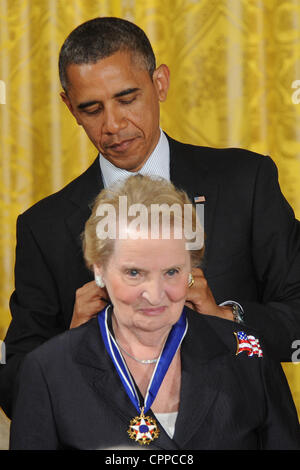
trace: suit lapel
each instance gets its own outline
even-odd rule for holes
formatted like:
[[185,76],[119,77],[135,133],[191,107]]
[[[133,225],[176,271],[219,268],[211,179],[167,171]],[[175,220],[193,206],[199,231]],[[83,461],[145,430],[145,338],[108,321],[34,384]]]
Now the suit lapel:
[[87,329],[79,345],[72,346],[74,360],[79,364],[83,377],[97,394],[108,403],[108,406],[113,408],[117,413],[124,424],[128,427],[130,420],[138,414],[122,386],[120,379],[116,371],[109,355],[106,350],[102,340],[97,318],[93,318],[86,326]]
[[170,179],[177,188],[185,190],[193,203],[196,196],[205,196],[204,209],[205,252],[205,259],[207,259],[210,248],[213,229],[214,217],[219,194],[219,184],[217,181],[216,174],[206,162],[207,159],[202,158],[202,152],[205,153],[205,149],[180,143],[168,137],[170,148]]
[[84,226],[86,221],[90,215],[91,211],[91,207],[96,197],[103,188],[103,182],[102,180],[98,156],[91,166],[78,178],[69,186],[65,196],[72,202],[74,209],[66,219],[66,224],[78,248],[81,248],[81,240],[80,236],[84,229]]
[[[199,432],[205,419],[218,396],[220,387],[222,380],[223,367],[222,366],[225,355],[229,352],[227,348],[210,327],[206,323],[205,318],[199,317],[195,323],[190,315],[188,333],[182,345],[181,350],[182,366],[180,402],[180,406],[175,428],[174,441],[178,444],[180,448],[187,448],[186,446],[196,432]],[[193,316],[198,315],[193,312]]]

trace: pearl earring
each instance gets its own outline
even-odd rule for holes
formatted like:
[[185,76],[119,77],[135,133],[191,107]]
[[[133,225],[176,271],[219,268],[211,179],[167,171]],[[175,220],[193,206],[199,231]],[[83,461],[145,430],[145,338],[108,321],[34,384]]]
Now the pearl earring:
[[97,286],[101,288],[105,287],[105,283],[103,279],[102,280],[102,276],[98,275],[95,275],[95,281]]

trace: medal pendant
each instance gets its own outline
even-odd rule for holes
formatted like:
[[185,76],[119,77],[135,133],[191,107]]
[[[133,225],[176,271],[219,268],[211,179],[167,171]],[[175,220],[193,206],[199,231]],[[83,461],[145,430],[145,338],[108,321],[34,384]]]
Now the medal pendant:
[[155,439],[159,437],[159,430],[157,426],[156,420],[149,416],[145,416],[142,408],[140,416],[133,418],[130,422],[128,431],[129,437],[137,442],[142,445],[149,444]]

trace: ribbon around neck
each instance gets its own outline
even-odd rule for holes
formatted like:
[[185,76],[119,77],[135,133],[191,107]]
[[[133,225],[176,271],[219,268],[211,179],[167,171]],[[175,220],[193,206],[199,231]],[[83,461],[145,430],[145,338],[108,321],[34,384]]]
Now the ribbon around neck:
[[139,413],[143,407],[144,414],[148,411],[153,403],[173,358],[179,348],[188,328],[188,324],[185,307],[180,317],[176,324],[174,324],[167,338],[162,351],[158,359],[147,390],[143,406],[141,406],[139,397],[130,373],[127,367],[126,363],[114,338],[108,327],[108,320],[112,305],[109,305],[97,314],[98,322],[103,340],[107,351],[109,353],[127,394]]

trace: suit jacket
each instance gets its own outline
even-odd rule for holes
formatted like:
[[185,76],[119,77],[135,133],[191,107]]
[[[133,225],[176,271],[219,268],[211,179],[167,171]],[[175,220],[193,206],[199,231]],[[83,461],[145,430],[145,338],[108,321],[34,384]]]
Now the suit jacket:
[[[173,440],[169,437],[159,422],[160,436],[146,448],[150,450],[207,449],[300,449],[300,435],[297,415],[281,366],[264,357],[248,356],[245,351],[236,355],[237,344],[233,332],[239,330],[237,323],[206,316],[201,316],[190,310],[187,314],[189,328],[181,346],[181,359],[182,363],[180,405]],[[138,414],[122,386],[121,381],[104,346],[97,319],[92,319],[87,324],[55,337],[28,355],[22,368],[20,389],[11,425],[10,449],[92,449],[141,448],[140,444],[128,438],[129,421]],[[150,409],[146,414],[154,417]]]
[[[239,149],[214,149],[183,144],[169,138],[171,180],[177,187],[185,189],[192,200],[196,196],[205,195],[205,227],[206,239],[204,272],[217,303],[227,300],[236,300],[243,306],[247,324],[259,330],[264,338],[266,346],[278,361],[291,361],[293,341],[300,337],[300,225],[279,189],[276,166],[270,158]],[[18,217],[15,275],[15,289],[10,302],[12,320],[5,339],[7,364],[0,366],[0,404],[9,417],[11,411],[13,392],[20,363],[25,354],[48,339],[69,328],[72,316],[76,289],[92,279],[92,273],[87,270],[83,260],[80,236],[90,212],[90,206],[103,186],[98,157],[88,170],[57,193],[44,199]]]

